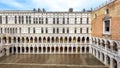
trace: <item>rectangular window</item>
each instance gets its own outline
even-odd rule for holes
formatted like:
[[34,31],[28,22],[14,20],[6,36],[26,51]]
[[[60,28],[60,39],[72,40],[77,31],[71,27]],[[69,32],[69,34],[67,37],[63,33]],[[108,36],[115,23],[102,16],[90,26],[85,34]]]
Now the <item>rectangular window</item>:
[[63,24],[65,24],[65,18],[63,18]]
[[17,24],[17,16],[15,16],[15,24]]
[[0,24],[2,24],[2,16],[0,16]]
[[53,18],[53,24],[55,24],[55,18]]
[[77,24],[77,18],[75,18],[75,24]]
[[67,33],[69,33],[69,28],[67,28]]
[[78,32],[77,31],[75,27],[74,33]]
[[6,16],[6,24],[8,24],[8,16]]
[[59,24],[59,18],[57,18],[57,24]]
[[80,24],[82,24],[82,18],[80,18]]
[[48,24],[48,18],[46,18],[46,24]]
[[102,33],[106,34],[110,34],[110,20],[105,20],[104,23],[104,29],[103,27],[104,31],[103,29],[104,32]]
[[31,24],[31,16],[29,16],[29,24]]
[[46,28],[46,33],[48,33],[48,28]]
[[55,33],[55,28],[53,28],[53,33]]
[[89,18],[87,18],[87,24],[89,24]]
[[43,33],[44,32],[42,27],[41,29],[41,33]]
[[69,24],[69,18],[67,18],[67,24]]

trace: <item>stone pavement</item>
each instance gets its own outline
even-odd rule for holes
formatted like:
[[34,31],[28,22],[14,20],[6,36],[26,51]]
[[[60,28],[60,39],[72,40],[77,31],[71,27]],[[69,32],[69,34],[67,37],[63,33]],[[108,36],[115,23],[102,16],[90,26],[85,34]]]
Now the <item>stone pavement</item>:
[[0,58],[0,68],[106,68],[108,67],[103,64],[92,55],[86,54],[80,54],[82,55],[78,54],[31,54],[27,55],[17,55],[5,56]]

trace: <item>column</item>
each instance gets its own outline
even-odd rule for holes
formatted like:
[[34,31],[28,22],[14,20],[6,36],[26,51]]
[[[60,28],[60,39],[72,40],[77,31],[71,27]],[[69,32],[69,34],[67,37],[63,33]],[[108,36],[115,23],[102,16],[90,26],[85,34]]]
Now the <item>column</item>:
[[9,56],[9,48],[6,48],[6,55]]
[[114,59],[110,58],[110,68],[113,68],[113,60]]
[[82,53],[82,47],[80,47],[80,53]]
[[107,57],[104,53],[104,58],[103,56],[104,60],[104,64],[107,64]]

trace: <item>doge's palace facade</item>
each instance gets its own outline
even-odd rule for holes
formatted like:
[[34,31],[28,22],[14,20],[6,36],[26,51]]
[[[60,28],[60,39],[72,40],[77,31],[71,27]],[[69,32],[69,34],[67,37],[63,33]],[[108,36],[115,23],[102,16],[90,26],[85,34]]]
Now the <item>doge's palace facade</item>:
[[13,11],[8,10],[4,10],[0,11],[0,39],[1,53],[1,57],[2,55],[19,54],[62,54],[85,53],[90,53],[91,51],[91,47],[90,43],[91,43],[90,39],[91,39],[90,35],[91,31],[91,26],[90,11],[84,11],[86,10],[79,12],[72,11],[74,10],[71,8],[70,7],[69,11],[63,12],[49,12],[44,10],[46,9],[40,10],[41,9],[35,10],[37,9],[29,10],[11,10]]

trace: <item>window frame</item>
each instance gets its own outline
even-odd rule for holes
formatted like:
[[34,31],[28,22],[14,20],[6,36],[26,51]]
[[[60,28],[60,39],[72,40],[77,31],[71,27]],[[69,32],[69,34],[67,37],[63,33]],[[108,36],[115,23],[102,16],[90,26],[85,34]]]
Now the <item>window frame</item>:
[[[110,35],[111,33],[111,19],[106,19],[104,20],[103,21],[103,34]],[[108,21],[109,20],[109,31],[104,30],[106,29],[105,26],[105,21]]]

